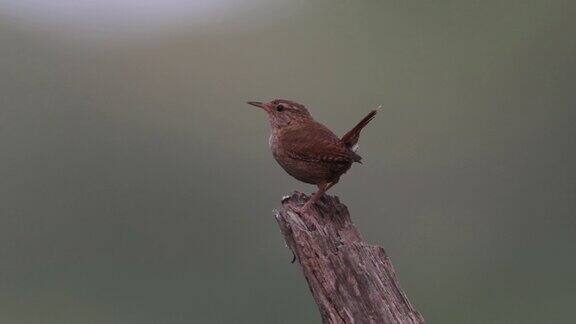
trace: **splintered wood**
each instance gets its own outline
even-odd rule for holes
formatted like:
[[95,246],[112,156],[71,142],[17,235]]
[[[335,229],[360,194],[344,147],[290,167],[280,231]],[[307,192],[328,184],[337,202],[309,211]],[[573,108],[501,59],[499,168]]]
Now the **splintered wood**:
[[393,324],[416,323],[425,323],[424,319],[411,304],[406,295],[401,289],[394,268],[382,247],[367,244],[352,223],[346,206],[340,203],[337,197],[324,195],[314,207],[303,213],[298,210],[308,198],[304,193],[294,192],[292,195],[283,199],[281,208],[275,211],[275,216],[287,244],[297,259],[321,314],[323,323],[389,323]]

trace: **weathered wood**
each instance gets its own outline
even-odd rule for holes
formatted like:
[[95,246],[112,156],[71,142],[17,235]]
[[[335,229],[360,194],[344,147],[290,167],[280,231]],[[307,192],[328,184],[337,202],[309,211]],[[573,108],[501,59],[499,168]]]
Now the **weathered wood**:
[[365,243],[359,232],[352,223],[346,206],[340,203],[337,197],[324,195],[313,209],[305,213],[300,214],[294,210],[301,206],[308,199],[305,194],[295,191],[292,195],[283,199],[281,208],[275,211],[275,216],[287,244],[297,259],[320,311],[323,323],[424,323],[424,319],[413,307],[400,287],[395,271],[383,248]]

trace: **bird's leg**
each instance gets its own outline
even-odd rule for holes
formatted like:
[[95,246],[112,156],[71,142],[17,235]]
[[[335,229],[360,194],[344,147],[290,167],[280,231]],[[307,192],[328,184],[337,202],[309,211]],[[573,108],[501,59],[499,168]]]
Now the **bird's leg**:
[[336,179],[328,183],[325,189],[325,193],[326,192],[333,186],[338,183],[339,179]]
[[325,192],[326,192],[339,181],[339,179],[335,179],[330,182],[322,183],[318,185],[318,189],[314,195],[307,201],[301,210],[303,211],[307,211],[314,203],[320,199]]
[[318,184],[318,190],[314,194],[304,205],[302,209],[302,211],[308,211],[311,206],[324,194],[329,183],[323,182],[325,183],[322,183]]

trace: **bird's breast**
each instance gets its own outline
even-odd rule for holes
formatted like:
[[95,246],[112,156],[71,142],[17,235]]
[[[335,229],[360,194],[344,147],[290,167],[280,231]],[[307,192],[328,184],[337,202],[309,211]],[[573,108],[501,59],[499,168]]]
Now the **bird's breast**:
[[277,136],[278,135],[273,132],[272,132],[269,137],[268,141],[269,147],[272,151],[273,152],[275,151],[278,146],[277,143],[278,141]]

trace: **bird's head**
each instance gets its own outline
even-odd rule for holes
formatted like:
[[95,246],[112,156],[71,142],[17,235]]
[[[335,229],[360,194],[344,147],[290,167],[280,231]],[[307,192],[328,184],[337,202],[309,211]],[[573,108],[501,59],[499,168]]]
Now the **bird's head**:
[[269,121],[272,127],[277,128],[284,127],[296,122],[312,120],[312,117],[304,105],[289,100],[281,99],[275,99],[266,103],[251,101],[246,103],[260,108],[264,110],[268,113]]

